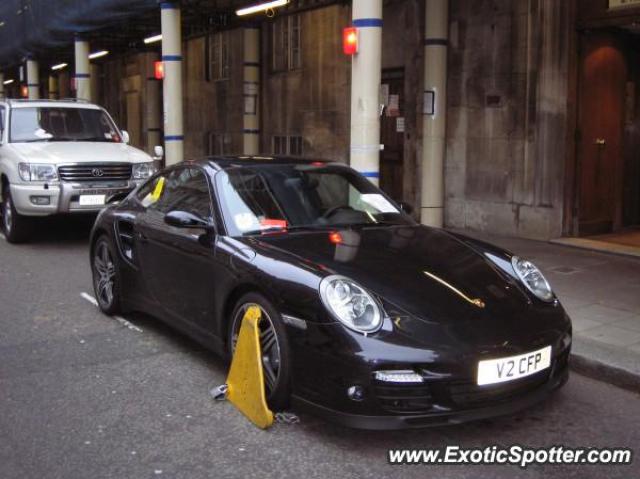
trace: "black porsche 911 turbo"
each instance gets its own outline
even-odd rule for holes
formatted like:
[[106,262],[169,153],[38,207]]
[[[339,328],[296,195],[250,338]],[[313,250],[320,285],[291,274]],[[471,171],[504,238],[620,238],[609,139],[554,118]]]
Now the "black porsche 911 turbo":
[[107,314],[137,310],[154,315],[222,355],[231,356],[243,314],[249,306],[257,305],[263,314],[260,326],[265,387],[270,407],[277,410],[291,403],[351,427],[393,429],[461,422],[514,412],[537,402],[567,382],[572,323],[540,271],[532,263],[486,243],[416,223],[404,210],[364,177],[343,164],[282,158],[220,157],[179,164],[159,172],[120,203],[102,210],[91,233],[91,260],[95,292],[100,308]]

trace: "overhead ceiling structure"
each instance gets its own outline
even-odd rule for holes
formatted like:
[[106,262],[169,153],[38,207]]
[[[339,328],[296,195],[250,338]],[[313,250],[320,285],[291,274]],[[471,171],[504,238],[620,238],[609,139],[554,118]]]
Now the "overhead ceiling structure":
[[[134,51],[149,48],[142,40],[148,36],[160,33],[160,0],[0,0],[0,69],[14,67],[30,56],[52,63],[71,61],[73,57],[73,37],[78,35],[90,41],[93,50]],[[184,37],[189,37],[220,29],[233,27],[247,21],[254,21],[266,18],[264,13],[246,18],[234,15],[237,9],[258,3],[263,0],[181,0]],[[276,13],[288,13],[338,2],[334,0],[293,0],[284,8]]]

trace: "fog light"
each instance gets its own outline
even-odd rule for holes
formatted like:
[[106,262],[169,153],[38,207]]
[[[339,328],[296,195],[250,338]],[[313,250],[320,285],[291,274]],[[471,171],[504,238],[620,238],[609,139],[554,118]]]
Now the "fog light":
[[30,196],[30,201],[35,205],[49,205],[50,203],[50,197],[48,196]]
[[350,399],[356,401],[360,401],[364,400],[365,396],[365,392],[363,387],[361,386],[356,385],[349,387],[347,390],[347,394]]
[[382,382],[403,383],[424,383],[424,378],[418,374],[411,370],[389,370],[387,371],[375,371],[375,379]]

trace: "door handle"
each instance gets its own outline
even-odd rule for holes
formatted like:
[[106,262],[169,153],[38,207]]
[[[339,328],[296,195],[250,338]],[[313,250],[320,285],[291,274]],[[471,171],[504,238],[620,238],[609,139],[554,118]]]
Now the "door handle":
[[138,232],[137,236],[139,241],[142,243],[144,243],[148,242],[148,238],[147,237],[144,233],[140,232]]
[[606,140],[603,138],[598,138],[595,140],[595,144],[598,146],[605,146],[606,144]]

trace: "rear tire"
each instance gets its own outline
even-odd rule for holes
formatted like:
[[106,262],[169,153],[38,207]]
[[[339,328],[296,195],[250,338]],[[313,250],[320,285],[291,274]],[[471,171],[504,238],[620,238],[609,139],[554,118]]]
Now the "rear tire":
[[99,307],[102,312],[108,315],[122,314],[121,291],[119,268],[117,261],[117,257],[111,243],[107,237],[103,235],[96,240],[92,249],[91,263],[93,278],[94,293]]
[[4,183],[3,188],[2,219],[2,230],[8,242],[14,244],[26,242],[30,238],[32,230],[32,219],[19,214],[16,210],[12,198],[9,183]]
[[286,408],[289,404],[291,389],[291,367],[290,354],[287,335],[279,313],[265,297],[257,293],[248,293],[241,297],[233,311],[228,337],[228,349],[232,358],[242,319],[249,306],[258,306],[261,310],[262,317],[259,323],[262,361],[267,401],[271,409],[278,411]]

